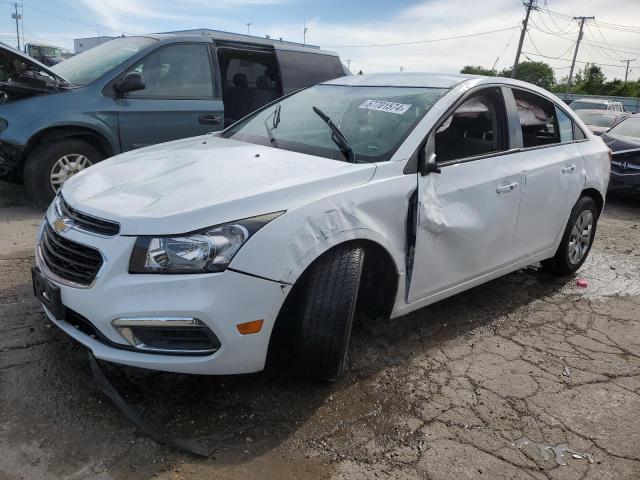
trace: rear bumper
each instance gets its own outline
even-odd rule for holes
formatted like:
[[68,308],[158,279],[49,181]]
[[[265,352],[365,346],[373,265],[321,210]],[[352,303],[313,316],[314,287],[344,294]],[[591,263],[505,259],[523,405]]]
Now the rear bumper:
[[640,194],[640,171],[637,173],[632,173],[622,174],[612,171],[610,175],[610,179],[608,189],[608,191],[613,192],[636,194]]

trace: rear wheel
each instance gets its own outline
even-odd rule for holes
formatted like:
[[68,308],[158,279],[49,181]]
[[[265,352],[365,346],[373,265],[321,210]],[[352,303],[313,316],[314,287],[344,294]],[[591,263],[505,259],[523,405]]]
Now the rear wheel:
[[294,342],[298,370],[305,376],[324,381],[336,381],[345,369],[347,354],[364,260],[364,249],[356,245],[337,246],[316,261],[304,275],[298,298],[297,326]]
[[33,150],[27,159],[24,169],[24,182],[30,197],[38,204],[42,206],[48,205],[62,186],[64,182],[77,173],[100,161],[103,157],[97,149],[88,143],[82,140],[70,138],[41,144]]
[[563,236],[562,240],[554,257],[542,262],[543,267],[547,270],[557,275],[570,275],[579,269],[586,259],[590,251],[595,235],[599,211],[596,203],[590,196],[583,196],[577,202],[572,211]]

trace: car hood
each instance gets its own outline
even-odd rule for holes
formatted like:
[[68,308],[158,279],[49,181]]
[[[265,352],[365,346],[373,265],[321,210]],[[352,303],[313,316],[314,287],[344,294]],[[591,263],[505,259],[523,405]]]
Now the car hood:
[[20,63],[24,64],[27,69],[37,73],[41,72],[69,84],[69,82],[58,74],[54,73],[49,67],[20,51],[0,42],[0,61],[9,77],[23,73],[24,72],[18,71]]
[[62,194],[68,204],[84,213],[120,222],[122,235],[149,235],[185,233],[210,226],[258,215],[291,209],[302,204],[369,181],[377,168],[372,164],[354,164],[207,135],[162,144],[122,154],[102,162],[76,175],[64,184]]
[[631,137],[620,136],[604,132],[601,136],[602,139],[609,148],[614,152],[633,149],[640,149],[640,139]]

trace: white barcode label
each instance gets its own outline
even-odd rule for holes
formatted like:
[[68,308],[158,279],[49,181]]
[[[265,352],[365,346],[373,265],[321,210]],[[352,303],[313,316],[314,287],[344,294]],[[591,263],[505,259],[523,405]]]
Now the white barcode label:
[[413,106],[410,104],[406,104],[390,102],[386,101],[374,100],[367,100],[359,106],[359,108],[380,111],[397,114],[403,114],[409,110]]

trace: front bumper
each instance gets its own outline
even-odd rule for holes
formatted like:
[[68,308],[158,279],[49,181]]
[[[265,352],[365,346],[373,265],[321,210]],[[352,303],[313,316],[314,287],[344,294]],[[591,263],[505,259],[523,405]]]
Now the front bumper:
[[[51,321],[72,337],[90,349],[96,358],[116,363],[155,370],[199,374],[234,374],[255,372],[264,368],[271,332],[280,309],[291,286],[229,270],[219,273],[178,275],[128,274],[129,259],[136,237],[117,236],[101,237],[72,229],[60,234],[66,238],[99,249],[105,260],[90,288],[81,288],[68,285],[56,278],[46,277],[60,288],[62,304],[87,319],[100,334],[94,338],[73,326],[64,319],[57,318],[45,308],[45,312]],[[129,345],[112,324],[115,319],[133,317],[194,317],[204,323],[220,341],[220,348],[212,355],[168,355],[125,350]],[[237,324],[264,319],[263,326],[259,333],[244,335],[238,333]],[[51,221],[56,218],[51,208],[47,214]],[[36,255],[38,267],[42,267],[42,260]]]

